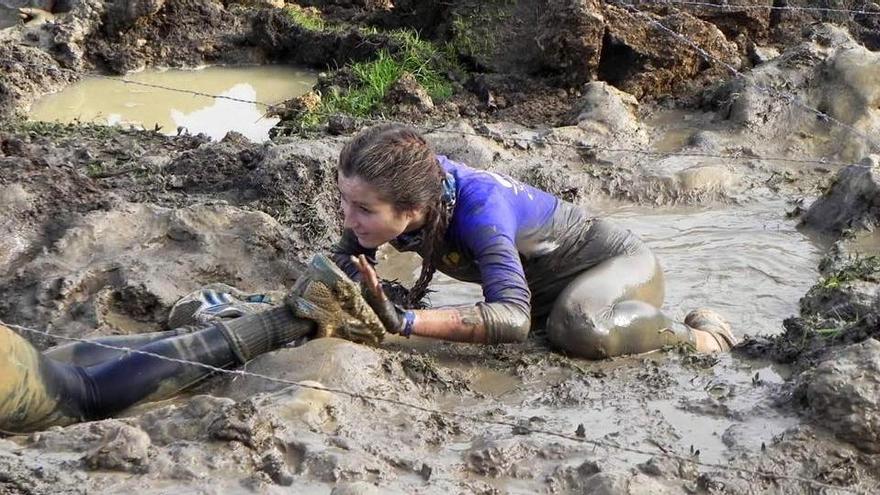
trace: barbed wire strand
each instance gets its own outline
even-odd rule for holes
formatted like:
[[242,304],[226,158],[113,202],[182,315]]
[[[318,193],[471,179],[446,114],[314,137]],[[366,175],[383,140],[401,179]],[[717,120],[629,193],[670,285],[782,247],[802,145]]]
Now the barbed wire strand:
[[[735,75],[745,78],[745,74],[723,60],[709,53],[688,37],[675,31],[636,8],[632,3],[622,1],[618,2],[632,18],[642,17],[650,24],[671,35],[678,40],[688,45],[709,62],[714,62],[722,66]],[[846,129],[860,137],[875,149],[880,149],[880,144],[876,143],[871,137],[854,127],[800,101],[800,98],[796,95],[760,85],[754,84],[755,88],[772,96],[784,100],[815,114],[820,118]]]
[[[120,77],[109,76],[101,74],[89,74],[91,76],[106,80],[117,81],[126,84],[183,93],[216,99],[220,99],[249,104],[253,104],[266,107],[268,109],[278,108],[281,104],[268,104],[260,101],[243,99],[224,95],[216,95],[198,91],[181,89],[153,83],[149,83],[127,79]],[[62,68],[62,70],[71,70],[67,69]]]
[[[491,133],[481,133],[435,127],[417,126],[422,131],[429,133],[439,133],[477,137],[502,141],[522,142],[539,146],[549,145],[585,151],[617,153],[627,153],[651,156],[688,157],[712,158],[736,161],[749,160],[770,161],[831,166],[844,166],[852,164],[847,162],[840,162],[826,159],[794,158],[775,156],[763,156],[755,154],[736,155],[698,152],[682,152],[662,151],[633,148],[620,148],[589,144],[579,144],[556,141],[533,137],[529,138]],[[214,99],[225,99],[241,103],[258,105],[270,109],[283,107],[283,104],[271,104],[256,100],[251,100],[220,95],[150,83],[145,83],[122,78],[97,74],[93,74],[89,76],[123,83],[147,87]],[[52,70],[67,71],[78,74],[70,69],[45,65],[38,65],[31,62],[18,62],[32,67]],[[393,122],[387,119],[365,118],[360,118],[356,121],[363,123],[379,124]]]
[[629,447],[606,441],[586,438],[545,429],[526,426],[527,422],[518,422],[483,418],[468,414],[431,408],[396,399],[367,394],[363,394],[333,387],[319,386],[247,371],[242,369],[225,369],[198,362],[169,357],[138,349],[111,345],[86,339],[58,335],[28,327],[6,323],[0,321],[0,325],[26,332],[61,340],[83,343],[111,350],[143,355],[170,362],[198,367],[220,374],[249,377],[291,386],[329,392],[369,402],[383,402],[427,413],[457,418],[479,424],[502,426],[515,428],[519,431],[540,434],[609,449],[649,456],[660,456],[692,463],[699,466],[775,480],[788,480],[819,488],[823,488],[856,493],[862,493],[852,488],[838,486],[799,476],[789,475],[700,461],[690,457],[661,450],[654,451],[635,447]]
[[682,0],[637,0],[636,5],[648,4],[669,5],[679,5],[705,7],[723,10],[736,10],[740,9],[747,10],[793,11],[797,11],[823,13],[841,13],[861,15],[880,15],[880,10],[862,10],[844,9],[820,7],[794,6],[756,5],[749,5],[728,3],[724,0],[718,3],[701,2]]

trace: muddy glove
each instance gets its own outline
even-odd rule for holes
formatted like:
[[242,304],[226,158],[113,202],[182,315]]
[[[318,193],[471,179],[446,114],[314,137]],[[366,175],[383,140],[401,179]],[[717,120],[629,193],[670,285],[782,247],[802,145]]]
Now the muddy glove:
[[377,275],[371,264],[363,254],[358,257],[352,257],[352,261],[358,269],[362,277],[361,291],[364,298],[376,314],[388,333],[403,335],[409,337],[412,333],[415,317],[415,312],[405,310],[391,301],[382,288]]
[[337,337],[360,343],[376,345],[383,340],[385,332],[384,325],[361,294],[359,285],[350,279],[327,257],[319,254],[314,257],[310,265],[310,272],[302,277],[288,296],[286,302],[297,316],[314,321],[317,325],[317,337]]

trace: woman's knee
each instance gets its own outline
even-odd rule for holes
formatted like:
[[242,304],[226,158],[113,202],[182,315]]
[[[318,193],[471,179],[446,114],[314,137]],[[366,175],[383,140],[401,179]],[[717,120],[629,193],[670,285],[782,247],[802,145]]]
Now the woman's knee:
[[610,342],[608,329],[595,319],[594,315],[576,311],[569,307],[556,305],[548,318],[546,328],[549,340],[554,347],[565,354],[590,359],[602,359],[611,356]]

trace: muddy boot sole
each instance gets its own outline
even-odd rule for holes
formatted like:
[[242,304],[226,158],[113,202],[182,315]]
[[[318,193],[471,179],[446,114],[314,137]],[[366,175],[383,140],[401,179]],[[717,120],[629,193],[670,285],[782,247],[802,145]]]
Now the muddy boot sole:
[[728,351],[738,343],[738,339],[733,334],[729,323],[718,313],[712,309],[704,308],[698,308],[688,313],[684,321],[686,325],[695,329],[706,332],[715,339],[722,351]]

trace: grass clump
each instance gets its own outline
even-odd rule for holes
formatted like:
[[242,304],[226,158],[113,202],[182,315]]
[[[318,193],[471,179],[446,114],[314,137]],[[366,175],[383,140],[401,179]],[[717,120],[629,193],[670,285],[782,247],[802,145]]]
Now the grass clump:
[[820,281],[819,286],[825,289],[836,289],[841,287],[852,281],[862,280],[876,282],[880,281],[880,256],[861,256],[855,258],[837,271],[827,276]]
[[475,60],[489,58],[498,50],[500,41],[496,38],[497,26],[509,23],[513,17],[514,2],[510,0],[480,0],[482,1],[460,2],[458,8],[452,13],[451,32],[451,45],[457,53]]
[[314,128],[332,114],[343,113],[358,117],[366,117],[381,109],[384,99],[394,84],[405,74],[411,74],[434,101],[441,101],[452,96],[453,89],[447,74],[458,69],[453,54],[428,41],[421,39],[415,31],[400,30],[390,33],[393,49],[384,49],[379,51],[374,60],[356,63],[350,66],[357,82],[350,87],[333,91],[323,95],[321,103],[315,111],[307,113],[300,120],[300,126],[304,128]]
[[286,15],[297,25],[309,31],[322,31],[326,29],[327,25],[319,11],[313,8],[304,8],[294,4],[290,4],[283,8]]

